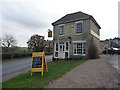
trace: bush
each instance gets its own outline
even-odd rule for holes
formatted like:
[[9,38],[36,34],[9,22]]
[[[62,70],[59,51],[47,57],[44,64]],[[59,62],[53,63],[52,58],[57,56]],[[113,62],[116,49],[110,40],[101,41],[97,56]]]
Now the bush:
[[28,52],[22,52],[20,53],[16,53],[13,55],[10,53],[2,53],[2,59],[12,59],[12,55],[13,57],[14,58],[20,58],[25,57],[32,56],[32,53]]
[[25,57],[32,56],[32,53],[27,52],[23,52],[21,53],[15,53],[14,57],[12,58],[18,58]]
[[50,52],[45,52],[45,55],[52,55],[54,53]]
[[4,53],[3,55],[2,53],[2,59],[11,59],[12,58],[12,54],[8,53]]
[[44,50],[44,46],[42,45],[40,46],[36,46],[33,48],[33,52],[43,52]]
[[91,43],[88,49],[88,59],[95,59],[99,58],[98,50],[95,43],[94,42],[92,37],[91,42]]

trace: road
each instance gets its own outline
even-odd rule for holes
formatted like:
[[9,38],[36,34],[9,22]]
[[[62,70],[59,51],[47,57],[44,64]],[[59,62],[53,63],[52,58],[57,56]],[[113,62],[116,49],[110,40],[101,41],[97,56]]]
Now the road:
[[120,65],[119,61],[120,57],[120,55],[112,55],[114,56],[110,56],[110,58],[106,61],[108,61],[108,65],[109,63],[112,67],[112,68],[116,69],[117,72],[112,76],[114,77],[110,79],[113,81],[114,84],[115,82],[116,86],[117,84],[120,89],[120,68],[119,70]]
[[120,73],[120,70],[118,69],[119,65],[118,61],[120,57],[120,56],[116,55],[112,55],[114,56],[110,56],[109,60],[108,58],[108,63],[115,69]]
[[[4,81],[9,79],[13,77],[22,73],[24,73],[28,71],[29,69],[30,71],[32,58],[23,58],[25,59],[12,60],[6,61],[2,63],[2,80]],[[48,55],[47,54],[46,59],[47,62],[52,61],[52,55]]]

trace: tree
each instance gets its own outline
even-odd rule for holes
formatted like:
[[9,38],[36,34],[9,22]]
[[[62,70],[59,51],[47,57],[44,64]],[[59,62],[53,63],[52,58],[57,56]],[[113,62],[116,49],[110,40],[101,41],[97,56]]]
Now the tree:
[[5,34],[2,41],[2,46],[7,48],[16,46],[17,43],[15,39],[12,35],[8,34]]
[[95,59],[99,58],[98,50],[94,41],[93,36],[91,39],[90,47],[89,45],[88,52],[88,56],[87,54],[88,59]]
[[44,37],[36,34],[30,37],[32,38],[29,39],[27,43],[28,45],[28,49],[29,51],[38,52],[42,52],[44,49]]
[[[15,38],[13,38],[15,37],[9,34],[5,34],[2,40],[1,39],[2,48],[2,52],[5,54],[6,53],[10,54],[12,58],[13,58],[13,57],[18,49],[17,44],[17,42]],[[7,57],[7,56],[6,55],[6,57]]]

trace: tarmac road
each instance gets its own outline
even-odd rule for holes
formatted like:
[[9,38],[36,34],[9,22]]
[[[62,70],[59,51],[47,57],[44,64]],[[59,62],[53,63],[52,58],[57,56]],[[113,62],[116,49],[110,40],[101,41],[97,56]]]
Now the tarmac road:
[[[19,74],[27,72],[29,69],[30,71],[32,58],[23,58],[25,59],[12,60],[6,61],[2,63],[2,81],[8,80],[9,79]],[[52,61],[52,55],[48,55],[47,54],[46,59],[47,62]]]
[[118,67],[119,67],[119,65],[118,61],[120,57],[120,55],[111,55],[109,59],[108,58],[108,63],[115,69],[120,73],[120,71]]
[[116,70],[116,74],[115,72],[113,76],[111,79],[113,82],[114,83],[119,86],[117,87],[120,88],[120,71],[119,66],[120,68],[120,62],[119,64],[120,60],[119,62],[120,56],[120,55],[112,55],[114,56],[110,56],[110,58],[108,60],[108,65],[109,63],[112,67],[113,68]]

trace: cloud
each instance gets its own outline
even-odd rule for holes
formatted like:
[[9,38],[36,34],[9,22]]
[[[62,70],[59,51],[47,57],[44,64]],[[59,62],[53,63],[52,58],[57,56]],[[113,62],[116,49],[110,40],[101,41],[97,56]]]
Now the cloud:
[[26,46],[26,43],[30,37],[34,34],[37,34],[42,35],[46,37],[47,37],[46,32],[47,34],[47,29],[52,27],[51,22],[52,21],[50,17],[49,16],[48,12],[43,11],[39,8],[36,8],[34,4],[28,3],[17,3],[13,2],[15,3],[4,3],[2,6],[2,26],[1,25],[0,28],[2,27],[2,29],[3,33],[2,31],[3,36],[5,34],[12,34],[17,40],[19,46]]
[[[4,27],[2,34],[3,33],[9,33],[15,35],[15,39],[16,37],[18,41],[21,46],[26,46],[26,42],[30,37],[31,35],[35,34],[44,35],[48,40],[47,35],[47,29],[51,29],[51,31],[53,27],[52,27],[51,23],[57,20],[62,17],[66,14],[71,13],[78,11],[82,11],[89,14],[93,15],[93,16],[102,28],[100,31],[100,38],[103,39],[109,38],[112,37],[116,37],[117,34],[118,36],[117,28],[117,24],[118,16],[117,11],[118,0],[110,0],[112,1],[106,0],[102,0],[98,1],[94,0],[75,0],[77,1],[71,0],[30,0],[3,0],[1,1],[5,3],[0,4],[0,8],[2,5],[2,24],[8,27]],[[2,31],[1,27],[0,28]],[[102,8],[101,6],[102,4]],[[1,8],[0,10],[1,12]],[[1,17],[0,19],[1,21]]]
[[15,4],[17,3],[13,4],[9,3],[10,4],[3,5],[3,20],[5,20],[7,22],[8,19],[10,21],[18,24],[28,28],[36,28],[34,29],[39,28],[46,28],[44,27],[48,26],[48,22],[47,22],[44,20],[46,16],[46,14],[45,14],[41,11],[40,10],[36,10],[36,9],[31,7],[31,6],[27,4],[22,4],[24,3],[20,4]]

